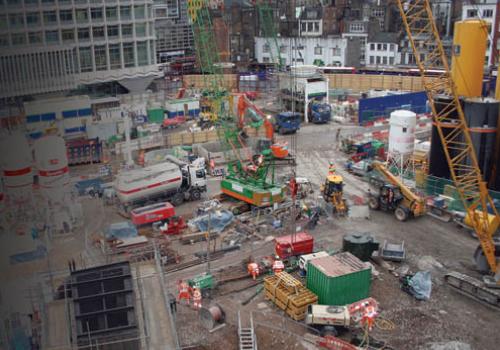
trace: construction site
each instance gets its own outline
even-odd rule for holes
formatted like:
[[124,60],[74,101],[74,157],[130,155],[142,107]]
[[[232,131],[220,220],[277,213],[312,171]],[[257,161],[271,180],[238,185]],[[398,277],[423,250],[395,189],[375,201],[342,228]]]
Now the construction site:
[[[162,2],[161,47],[166,50],[183,34],[182,47],[193,41],[193,57],[166,64],[171,54],[163,54],[164,76],[154,81],[155,90],[96,98],[83,95],[25,100],[22,115],[2,119],[0,138],[1,191],[0,196],[0,349],[93,350],[219,350],[295,349],[496,350],[500,341],[500,80],[483,66],[495,50],[488,23],[479,17],[450,21],[451,47],[445,45],[438,11],[431,0],[391,1],[400,35],[405,37],[414,63],[381,70],[306,62],[301,36],[284,38],[272,1],[252,1],[249,5],[260,24],[255,43],[262,41],[266,60],[242,73],[220,33],[226,29],[219,1]],[[316,30],[310,12],[319,8],[328,15],[328,5],[304,7],[299,28]],[[177,32],[167,29],[172,8],[186,14],[188,20],[176,19]],[[500,4],[497,8],[494,32],[500,25]]]

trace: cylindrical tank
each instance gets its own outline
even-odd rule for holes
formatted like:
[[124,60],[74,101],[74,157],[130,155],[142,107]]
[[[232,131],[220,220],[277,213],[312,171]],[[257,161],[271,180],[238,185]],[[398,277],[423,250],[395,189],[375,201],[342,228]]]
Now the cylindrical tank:
[[[446,160],[445,154],[437,128],[433,122],[431,141],[431,145],[429,161],[429,175],[450,179],[450,172],[448,164]],[[435,102],[436,112],[439,113],[450,104],[451,100],[449,96],[440,95],[435,98]],[[446,125],[443,125],[442,130],[445,137],[453,130],[451,127],[447,129]],[[455,110],[449,116],[450,119],[456,119],[459,117]],[[455,155],[452,150],[451,152],[450,157],[456,156]]]
[[489,30],[485,21],[476,19],[468,19],[470,20],[459,21],[455,22],[454,33],[452,56],[452,76],[456,85],[457,91],[460,96],[469,97],[480,97],[482,92],[483,69],[486,51],[487,37]]
[[54,204],[62,202],[67,191],[67,186],[69,182],[69,172],[68,161],[65,142],[60,136],[49,135],[38,139],[34,144],[34,149],[35,161],[38,172],[38,179],[41,190],[46,199]]
[[[485,181],[489,181],[493,165],[495,161],[494,159],[498,122],[499,117],[500,101],[490,98],[472,98],[464,100],[464,114],[466,119],[479,167]],[[472,161],[469,157],[465,159],[465,164],[470,165]]]
[[415,137],[416,118],[416,114],[413,112],[405,110],[397,110],[391,113],[390,117],[389,146],[388,145],[389,154],[393,155],[398,155],[402,157],[408,157],[413,154]]
[[22,133],[16,133],[7,136],[0,141],[0,148],[3,152],[0,152],[0,166],[2,170],[2,177],[6,191],[13,189],[19,189],[25,187],[31,187],[33,183],[32,166],[33,160],[30,148],[26,138]]

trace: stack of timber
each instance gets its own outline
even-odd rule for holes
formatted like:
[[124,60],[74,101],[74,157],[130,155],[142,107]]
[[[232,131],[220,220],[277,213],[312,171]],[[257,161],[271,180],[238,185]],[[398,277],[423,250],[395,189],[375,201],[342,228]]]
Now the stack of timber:
[[279,273],[264,278],[265,298],[270,300],[278,307],[283,310],[292,318],[297,321],[302,320],[305,318],[307,311],[308,305],[315,304],[318,302],[318,297],[313,293],[303,286],[301,282],[294,278],[286,272],[279,272]]

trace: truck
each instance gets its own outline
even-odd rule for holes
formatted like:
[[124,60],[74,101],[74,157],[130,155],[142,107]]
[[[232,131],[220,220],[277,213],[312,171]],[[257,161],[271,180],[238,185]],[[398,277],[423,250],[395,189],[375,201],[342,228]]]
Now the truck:
[[181,230],[185,228],[186,226],[183,218],[176,215],[174,206],[168,202],[162,202],[134,209],[130,213],[132,223],[140,230],[151,226],[155,229],[161,225],[166,224],[166,229],[160,229],[162,233],[169,235],[174,234],[179,234]]
[[164,162],[141,168],[123,171],[117,175],[114,185],[120,211],[126,215],[133,209],[142,206],[155,203],[159,201],[169,201],[175,206],[179,206],[186,200],[199,200],[201,196],[207,189],[206,173],[203,165],[197,165],[189,164],[171,156],[167,156]]
[[314,100],[310,103],[309,108],[309,118],[312,123],[317,124],[324,124],[328,123],[331,119],[331,107],[329,104],[320,102],[315,100]]
[[321,305],[313,304],[308,306],[307,313],[305,319],[306,324],[320,331],[321,336],[330,335],[336,336],[338,332],[337,328],[342,327],[349,327],[351,322],[351,318],[348,306]]
[[314,238],[309,234],[305,232],[300,232],[293,235],[287,235],[275,238],[275,254],[282,260],[290,258],[296,256],[300,255],[309,254],[313,252]]
[[307,271],[307,266],[309,261],[314,259],[317,258],[329,256],[329,254],[325,251],[322,251],[318,252],[309,254],[301,255],[299,259],[299,266],[300,272],[303,276],[306,275]]
[[280,134],[293,133],[297,132],[300,128],[301,120],[302,116],[300,113],[287,111],[289,112],[281,112],[274,116],[273,121],[274,131]]

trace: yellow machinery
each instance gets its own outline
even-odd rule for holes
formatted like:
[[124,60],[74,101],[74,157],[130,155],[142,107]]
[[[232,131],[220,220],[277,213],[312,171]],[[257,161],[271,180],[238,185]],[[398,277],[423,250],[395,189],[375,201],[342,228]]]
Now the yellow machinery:
[[335,214],[344,215],[347,213],[347,206],[345,201],[343,197],[343,177],[335,172],[334,168],[332,164],[330,164],[330,168],[327,176],[325,182],[325,184],[321,186],[321,192],[325,201],[327,202],[331,202],[333,206],[333,210]]
[[480,97],[482,92],[483,78],[483,70],[486,48],[487,35],[489,31],[486,21],[475,19],[455,22],[452,56],[452,65],[451,70],[452,78],[456,86],[456,90],[459,96],[466,97]]
[[372,167],[376,170],[386,179],[387,183],[380,186],[378,193],[370,193],[369,203],[370,209],[378,209],[386,211],[393,211],[397,219],[401,221],[406,221],[410,216],[417,217],[425,214],[425,204],[423,199],[419,196],[411,191],[398,177],[394,175],[380,162],[373,162]]
[[[438,132],[450,170],[450,174],[466,211],[467,219],[475,231],[481,245],[476,251],[475,258],[479,266],[486,263],[491,273],[495,275],[494,279],[484,279],[490,286],[495,285],[500,287],[500,271],[495,252],[500,251],[500,244],[496,244],[493,236],[500,224],[500,217],[489,194],[481,173],[462,107],[460,103],[457,85],[453,79],[448,62],[436,25],[432,12],[432,8],[429,0],[416,0],[409,2],[398,0],[397,3],[408,38],[413,51],[416,62],[421,74],[423,83],[433,115],[433,120]],[[451,273],[446,276],[447,283],[464,293],[500,308],[500,294],[484,286],[481,282],[464,275],[456,273]],[[451,97],[450,102],[442,108],[437,108],[435,101],[436,97],[442,93]],[[427,70],[442,69],[443,73],[436,78],[431,79],[424,74]],[[465,66],[463,70],[473,69],[473,67]],[[471,159],[470,163],[465,162],[466,158]],[[488,210],[488,206],[491,212],[492,220]],[[445,126],[449,132],[444,132]]]

